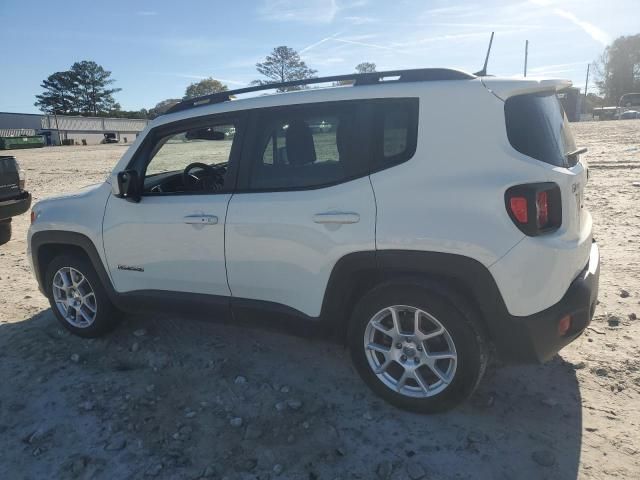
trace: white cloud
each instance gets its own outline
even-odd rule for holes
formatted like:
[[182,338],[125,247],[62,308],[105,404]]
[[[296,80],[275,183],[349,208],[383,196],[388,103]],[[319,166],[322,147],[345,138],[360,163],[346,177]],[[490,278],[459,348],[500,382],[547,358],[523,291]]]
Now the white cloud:
[[348,39],[349,38],[334,38],[333,40],[337,42],[355,45],[373,48],[376,49],[395,51],[395,49],[389,46],[385,45],[371,43]]
[[224,46],[226,46],[223,40],[204,37],[168,37],[158,40],[159,43],[174,52],[182,55],[189,56],[210,55],[214,53]]
[[307,0],[303,1],[293,0],[266,0],[263,6],[259,9],[259,13],[264,19],[278,21],[295,21],[305,23],[331,23],[338,12],[338,6],[336,0]]
[[324,38],[307,46],[302,49],[301,49],[299,53],[302,54],[334,38],[340,34],[338,33],[337,33],[330,36]]
[[[401,42],[394,42],[392,45],[396,47],[417,47],[421,45],[438,42],[449,42],[457,40],[461,40],[475,38],[488,38],[486,30],[481,32],[477,32],[453,34],[449,34],[430,36],[420,37]],[[506,31],[498,32],[501,34],[508,34],[516,32],[518,33],[521,31]]]
[[550,0],[528,0],[533,4],[543,7],[549,7],[550,13],[568,20],[572,23],[579,27],[593,39],[601,44],[605,46],[611,43],[611,39],[610,35],[595,25],[576,16],[574,13],[562,8],[554,8],[554,3]]
[[460,5],[456,6],[452,6],[429,9],[422,13],[421,17],[444,16],[469,17],[476,14],[481,7],[474,5]]
[[221,82],[227,84],[238,85],[242,86],[247,85],[247,82],[242,82],[242,81],[223,78],[219,77],[214,74],[202,75],[196,74],[192,74],[173,72],[149,72],[152,74],[158,75],[169,76],[194,80],[202,80],[210,77],[220,81]]
[[585,59],[585,61],[556,64],[546,65],[527,69],[532,72],[551,71],[570,71],[572,70],[557,70],[559,69],[563,69],[567,67],[573,67],[581,65],[585,66],[591,62]]
[[315,67],[319,66],[322,67],[329,67],[340,64],[345,63],[345,59],[341,57],[331,57],[317,56],[319,57],[312,56],[308,56],[310,57],[305,57],[305,61],[309,64]]
[[[264,20],[279,21],[289,21],[314,24],[332,23],[337,17],[339,13],[365,6],[368,0],[264,0],[263,6],[258,9],[259,14]],[[355,24],[371,23],[374,19],[364,16],[358,16],[352,15],[344,18],[348,22]]]
[[589,22],[580,19],[572,13],[562,9],[557,8],[552,11],[557,15],[565,18],[578,26],[588,34],[591,38],[605,46],[611,43],[611,38],[608,34],[598,27]]
[[379,22],[379,20],[375,18],[367,16],[344,16],[343,20],[354,25],[361,25]]

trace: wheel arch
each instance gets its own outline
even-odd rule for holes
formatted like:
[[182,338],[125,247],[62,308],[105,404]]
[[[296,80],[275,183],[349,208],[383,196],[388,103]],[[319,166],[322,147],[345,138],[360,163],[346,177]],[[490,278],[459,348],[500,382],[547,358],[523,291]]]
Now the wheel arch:
[[113,302],[115,298],[115,293],[109,276],[102,262],[101,258],[95,245],[90,238],[83,234],[75,232],[48,230],[34,233],[31,239],[31,250],[34,272],[41,291],[46,294],[47,288],[44,282],[47,267],[56,256],[69,253],[80,255],[89,260],[99,277],[108,295]]
[[449,253],[399,250],[380,250],[346,255],[335,266],[330,277],[324,297],[321,317],[331,331],[342,340],[346,339],[351,315],[359,298],[371,289],[384,284],[396,284],[401,283],[446,289],[456,302],[463,302],[465,308],[473,308],[481,322],[479,326],[490,339],[495,339],[502,325],[500,320],[508,317],[506,306],[495,281],[488,269],[481,263],[469,257]]

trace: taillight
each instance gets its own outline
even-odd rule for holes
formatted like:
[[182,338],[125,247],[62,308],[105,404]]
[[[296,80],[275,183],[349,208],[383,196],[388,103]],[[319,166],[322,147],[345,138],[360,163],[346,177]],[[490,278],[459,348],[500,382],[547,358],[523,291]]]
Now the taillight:
[[537,224],[538,228],[546,228],[549,223],[549,215],[548,192],[546,191],[539,191],[536,195]]
[[526,235],[534,236],[553,231],[560,227],[562,219],[561,193],[557,184],[550,182],[519,185],[509,188],[505,194],[505,201],[508,213],[515,225]]
[[18,172],[19,180],[19,186],[20,190],[24,190],[26,177],[25,171],[21,169],[20,165],[17,160],[15,160],[16,166]]
[[509,205],[512,213],[518,222],[524,224],[528,223],[528,210],[527,199],[524,197],[513,197],[509,199]]

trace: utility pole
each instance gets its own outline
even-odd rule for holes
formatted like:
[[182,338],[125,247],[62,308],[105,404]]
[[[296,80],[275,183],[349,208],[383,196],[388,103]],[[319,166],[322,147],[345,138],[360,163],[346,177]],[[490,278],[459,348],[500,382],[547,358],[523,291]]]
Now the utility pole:
[[588,85],[589,78],[590,64],[588,64],[587,67],[584,96],[584,101],[582,102],[584,106],[581,106],[580,111],[580,113],[586,112],[587,106]]
[[55,122],[58,137],[58,141],[60,145],[62,145],[62,141],[59,127],[58,120],[55,108],[54,107],[53,111]]
[[527,75],[527,71],[528,53],[528,45],[529,43],[527,39],[525,42],[525,48],[524,67],[524,77],[528,76]]
[[588,91],[588,85],[590,68],[590,64],[588,64],[587,67],[586,77],[585,86],[585,93],[584,91],[585,99],[586,99]]

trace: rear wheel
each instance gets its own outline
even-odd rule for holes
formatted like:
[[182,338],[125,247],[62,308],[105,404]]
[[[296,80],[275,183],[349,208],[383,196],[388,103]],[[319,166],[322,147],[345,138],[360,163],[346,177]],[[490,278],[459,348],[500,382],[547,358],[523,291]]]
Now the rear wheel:
[[447,410],[459,404],[471,395],[480,381],[488,361],[488,352],[473,311],[463,306],[452,292],[436,288],[432,289],[413,285],[386,285],[374,289],[362,298],[354,311],[349,337],[350,348],[355,367],[363,379],[374,392],[395,406],[414,412],[431,413]]
[[84,337],[98,337],[112,330],[119,322],[121,315],[111,303],[101,282],[92,265],[86,258],[72,255],[61,255],[54,258],[50,263],[47,269],[45,283],[50,304],[54,313],[63,326],[75,334]]
[[11,239],[12,233],[12,228],[11,219],[6,220],[0,220],[0,245],[7,243]]

